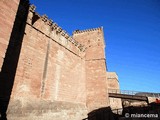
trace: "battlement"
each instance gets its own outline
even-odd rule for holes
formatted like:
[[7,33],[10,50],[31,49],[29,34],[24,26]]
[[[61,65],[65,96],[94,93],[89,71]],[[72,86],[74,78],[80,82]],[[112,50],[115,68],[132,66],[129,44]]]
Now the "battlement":
[[[30,5],[29,9],[29,13],[28,22],[29,24],[37,29],[43,33],[47,36],[55,40],[56,38],[61,39],[61,41],[55,41],[62,45],[68,48],[68,49],[72,49],[69,47],[73,46],[77,48],[80,52],[84,52],[86,48],[84,48],[86,47],[78,42],[63,29],[55,22],[52,21],[54,20],[49,19],[47,15],[41,15],[43,16],[39,15],[36,11],[35,13],[36,7],[34,5]],[[67,43],[71,42],[70,46],[65,43]],[[57,37],[57,38],[54,37],[58,36]],[[60,43],[61,42],[63,43]],[[64,43],[66,44],[63,44]]]
[[73,34],[77,34],[87,32],[91,32],[99,30],[103,30],[103,29],[102,25],[101,27],[89,29],[83,30],[75,30],[73,33]]

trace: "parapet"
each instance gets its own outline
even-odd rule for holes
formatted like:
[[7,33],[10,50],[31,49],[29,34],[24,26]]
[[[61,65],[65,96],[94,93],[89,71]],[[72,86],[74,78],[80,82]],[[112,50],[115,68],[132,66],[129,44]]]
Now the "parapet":
[[[48,19],[47,15],[42,15],[42,16],[40,15],[36,12],[35,11],[36,7],[34,5],[30,5],[29,10],[28,18],[27,23],[31,25],[33,27],[41,32],[52,39],[55,40],[55,37],[57,36],[56,40],[57,39],[62,39],[59,41],[55,41],[57,42],[63,46],[67,47],[67,49],[72,49],[70,48],[65,44],[68,44],[70,42],[72,45],[69,46],[75,46],[79,51],[80,52],[84,52],[86,48],[84,48],[86,47],[78,42],[64,30],[55,22],[52,21],[54,20]],[[63,41],[65,41],[64,43],[63,45]]]
[[73,33],[73,34],[77,34],[87,32],[91,32],[99,30],[103,30],[103,29],[102,25],[101,27],[89,29],[83,30],[75,30]]

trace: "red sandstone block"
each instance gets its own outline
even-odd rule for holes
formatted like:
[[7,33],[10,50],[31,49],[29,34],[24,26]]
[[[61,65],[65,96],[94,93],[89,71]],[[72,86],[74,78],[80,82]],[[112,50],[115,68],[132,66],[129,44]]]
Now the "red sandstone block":
[[15,1],[11,0],[6,0],[3,2],[4,6],[6,6],[16,12],[18,7],[18,5]]
[[[5,11],[10,11],[11,13],[15,13],[12,15],[16,14],[16,11],[11,10],[11,8],[10,8],[4,4],[0,4],[1,9],[0,7],[1,14],[5,14],[7,12]],[[11,15],[13,14],[8,14]]]
[[[0,42],[8,45],[9,40],[10,38],[10,34],[7,33],[11,31],[8,29],[9,30],[6,29],[5,31],[1,31],[0,29]],[[4,29],[6,28],[2,28]]]
[[[11,31],[13,27],[13,22],[15,22],[11,19],[14,19],[10,17],[6,18],[5,17],[1,19],[0,20],[2,22],[1,26],[5,28],[3,30],[4,32],[9,30],[10,31]],[[2,26],[2,24],[3,24],[3,25]]]
[[1,51],[6,51],[6,50],[8,46],[7,45],[0,42],[0,51],[3,52]]
[[0,56],[0,72],[3,64],[4,59]]
[[[1,2],[0,7],[0,11],[3,12],[1,11],[5,12],[5,10],[10,10],[11,12],[11,10],[8,6]],[[7,0],[5,0],[5,1],[6,1]]]
[[1,35],[0,42],[2,41],[2,43],[7,44],[9,43],[10,36],[5,32],[1,33],[0,34]]
[[9,11],[11,10],[7,10],[3,12],[2,10],[2,12],[3,19],[7,20],[5,21],[12,24],[13,24],[15,20],[15,12]]
[[20,64],[16,73],[16,77],[17,76],[23,77],[24,73],[24,69],[25,70],[23,66],[23,64]]
[[[1,26],[0,33],[0,37],[8,41],[9,41],[10,35],[11,35],[12,27],[11,28],[12,25],[11,24],[7,24],[6,22],[3,22],[3,19],[2,21],[0,17],[0,19],[0,28]],[[5,23],[4,24],[1,24],[1,23]]]
[[11,31],[11,23],[10,25],[7,21],[6,22],[4,18],[3,21],[0,17],[0,29],[1,27],[0,31],[1,33],[6,32],[4,33],[9,32]]
[[[1,50],[4,49],[7,49],[8,43],[8,41],[6,39],[2,38],[0,38],[0,46],[4,48],[1,48]],[[5,48],[4,47],[5,45]]]
[[5,58],[5,55],[6,51],[0,51],[0,57]]
[[20,0],[11,0],[15,2],[15,4],[19,5]]
[[[0,48],[0,57],[4,58],[5,56],[6,50],[1,50]],[[0,45],[0,47],[1,47],[1,46]]]

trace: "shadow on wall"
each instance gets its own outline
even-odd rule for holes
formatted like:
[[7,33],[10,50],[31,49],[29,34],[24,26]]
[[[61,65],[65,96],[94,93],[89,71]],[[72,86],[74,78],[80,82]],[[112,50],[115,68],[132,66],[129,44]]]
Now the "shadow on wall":
[[125,107],[123,108],[122,117],[124,117],[129,120],[140,120],[138,119],[143,120],[147,120],[145,119],[154,120],[160,120],[160,104],[155,103],[151,103],[149,104],[147,105],[149,106],[139,107],[133,106]]
[[85,120],[114,120],[114,114],[112,112],[110,107],[103,107],[105,108],[100,108],[90,112],[88,115],[88,118],[82,119]]
[[15,20],[11,34],[8,47],[6,53],[3,64],[2,69],[0,73],[0,120],[7,120],[6,115],[6,113],[8,105],[10,98],[11,93],[14,81],[17,67],[18,62],[21,49],[23,37],[25,33],[24,32],[27,18],[29,6],[29,4],[27,0],[20,0],[20,2],[16,16]]
[[123,108],[123,110],[121,114],[119,114],[113,113],[110,107],[101,108],[93,111],[88,114],[88,118],[82,119],[85,120],[147,120],[145,119],[152,120],[160,120],[160,104],[154,103],[152,103],[147,106],[141,107],[131,106]]

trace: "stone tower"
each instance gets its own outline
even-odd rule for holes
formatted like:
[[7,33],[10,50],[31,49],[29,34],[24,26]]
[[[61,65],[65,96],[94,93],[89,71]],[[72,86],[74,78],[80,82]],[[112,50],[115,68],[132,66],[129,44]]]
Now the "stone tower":
[[86,104],[89,109],[89,110],[93,110],[97,108],[104,107],[105,107],[108,105],[107,84],[106,68],[105,51],[105,47],[103,31],[103,27],[99,27],[101,28],[90,29],[82,31],[78,30],[74,32],[73,33],[73,38],[85,46],[86,46],[85,56],[85,60],[86,78]]

